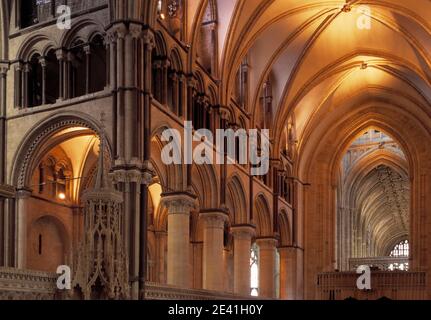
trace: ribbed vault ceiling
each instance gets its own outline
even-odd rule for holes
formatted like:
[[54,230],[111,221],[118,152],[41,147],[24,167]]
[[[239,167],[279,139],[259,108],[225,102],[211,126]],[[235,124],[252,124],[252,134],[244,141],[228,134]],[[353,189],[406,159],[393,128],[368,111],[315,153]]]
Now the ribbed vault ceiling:
[[396,143],[386,136],[370,142],[362,138],[358,139],[347,152],[343,164],[343,198],[344,206],[354,209],[353,229],[357,238],[352,240],[357,246],[365,245],[365,251],[360,255],[379,256],[384,256],[389,254],[391,248],[400,241],[408,237],[409,227],[410,184],[408,179],[404,155]]
[[397,239],[400,239],[408,235],[409,217],[409,193],[408,180],[388,166],[380,165],[371,171],[358,183],[355,198],[355,200],[360,218],[358,227],[366,230],[369,234],[369,241],[374,243],[380,255],[384,255],[387,248],[395,243]]
[[[220,75],[223,81],[222,96],[223,103],[228,103],[236,73],[242,60],[247,54],[250,67],[249,91],[250,111],[253,116],[259,103],[260,89],[269,75],[272,79],[274,112],[274,124],[272,132],[278,142],[282,138],[284,126],[293,114],[296,118],[299,146],[307,142],[307,136],[324,117],[344,104],[347,98],[351,103],[364,97],[375,99],[387,96],[402,103],[420,106],[428,105],[431,98],[430,82],[431,76],[431,26],[431,2],[427,0],[386,0],[350,1],[347,8],[345,1],[287,0],[217,0],[219,61]],[[208,1],[190,4],[189,33],[191,44],[197,39],[196,23],[203,15]],[[365,14],[371,18],[371,29],[359,29],[357,22]],[[368,6],[369,12],[363,10],[363,5]]]

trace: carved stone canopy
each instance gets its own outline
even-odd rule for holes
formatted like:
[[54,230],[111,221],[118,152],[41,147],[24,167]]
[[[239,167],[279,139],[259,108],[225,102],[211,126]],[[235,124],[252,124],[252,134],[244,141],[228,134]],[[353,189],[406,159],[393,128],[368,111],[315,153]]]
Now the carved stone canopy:
[[127,299],[130,295],[130,291],[128,275],[128,257],[123,242],[124,236],[123,232],[124,212],[122,194],[114,189],[108,175],[107,169],[105,165],[105,139],[102,133],[98,165],[98,170],[94,189],[85,193],[83,197],[84,202],[85,224],[84,238],[80,246],[75,262],[75,273],[72,287],[81,292],[84,299]]

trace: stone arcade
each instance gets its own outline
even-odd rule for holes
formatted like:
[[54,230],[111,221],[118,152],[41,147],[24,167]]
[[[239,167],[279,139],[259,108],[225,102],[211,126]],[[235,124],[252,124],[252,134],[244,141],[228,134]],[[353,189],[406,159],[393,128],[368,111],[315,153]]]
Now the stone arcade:
[[[431,86],[431,2],[427,0],[344,1],[244,0],[50,0],[0,0],[0,299],[248,299],[255,296],[268,299],[379,299],[431,299],[431,233]],[[235,163],[180,163],[167,165],[162,161],[163,133],[169,128],[183,133],[186,120],[197,130],[257,130],[257,145],[261,147],[268,129],[269,164],[263,175],[253,175],[257,165],[241,159],[242,152],[236,147],[220,156]],[[69,266],[72,274],[72,290],[57,290],[57,267]],[[358,290],[356,268],[362,265],[370,266],[372,290]],[[71,14],[70,27],[58,28],[59,6],[68,5]],[[258,147],[256,154],[260,157],[267,149]]]

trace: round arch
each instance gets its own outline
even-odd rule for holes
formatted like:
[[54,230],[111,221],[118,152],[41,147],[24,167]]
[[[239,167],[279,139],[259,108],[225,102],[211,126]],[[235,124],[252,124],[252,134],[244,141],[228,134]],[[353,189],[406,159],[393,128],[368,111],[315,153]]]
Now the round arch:
[[[21,142],[14,157],[10,180],[19,189],[23,189],[29,186],[29,180],[31,176],[31,172],[37,157],[34,157],[38,151],[52,136],[61,131],[70,128],[76,127],[87,128],[100,135],[101,129],[99,122],[88,115],[80,112],[70,112],[62,112],[55,115],[49,116],[38,123],[31,129],[27,135],[27,138]],[[111,144],[108,137],[108,147],[111,151]]]

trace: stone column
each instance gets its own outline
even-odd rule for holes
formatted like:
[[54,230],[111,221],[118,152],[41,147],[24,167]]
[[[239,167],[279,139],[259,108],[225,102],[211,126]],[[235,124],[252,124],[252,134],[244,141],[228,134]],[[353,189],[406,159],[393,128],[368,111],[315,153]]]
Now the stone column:
[[239,225],[231,228],[232,233],[234,238],[234,293],[238,295],[246,296],[250,296],[250,262],[251,240],[255,233],[255,228],[250,225]]
[[[140,190],[140,186],[144,177],[143,176],[138,166],[135,168],[119,169],[114,167],[112,175],[119,191],[123,193],[124,205],[124,242],[126,250],[128,250],[129,264],[129,273],[131,288],[131,300],[137,300],[139,296],[139,271],[140,263],[139,259],[140,255]],[[143,232],[147,232],[147,230],[143,230]]]
[[3,266],[8,267],[17,267],[16,254],[16,250],[17,244],[14,240],[13,234],[15,234],[16,208],[16,200],[10,198],[5,200],[4,208],[3,223],[4,248],[3,257],[4,257],[3,262]]
[[90,93],[91,72],[91,47],[90,45],[86,45],[85,47],[84,45],[84,50],[86,58],[85,60],[86,72],[86,80],[85,78],[86,84],[86,89],[85,93],[88,94]]
[[161,103],[161,84],[160,86],[161,80],[161,61],[159,60],[154,59],[152,62],[153,64],[152,69],[154,69],[154,73],[153,77],[155,78],[154,81],[155,84],[159,84],[152,87],[153,95],[154,99]]
[[161,99],[160,103],[164,105],[166,105],[168,101],[167,97],[168,95],[168,69],[170,65],[170,62],[166,59],[167,60],[163,60],[161,64],[162,75],[161,82]]
[[296,270],[297,268],[297,264],[296,253],[297,249],[293,247],[279,247],[280,261],[280,299],[287,300],[296,300],[296,289],[297,283],[296,278],[297,274]]
[[29,75],[31,68],[29,64],[28,63],[24,65],[23,70],[22,79],[21,77],[22,83],[22,93],[21,98],[22,100],[21,105],[23,108],[27,108],[28,106],[28,81]]
[[184,288],[190,287],[191,272],[190,259],[190,212],[195,206],[196,198],[190,194],[186,193],[171,193],[173,194],[162,195],[162,202],[164,206],[168,208],[168,223],[167,278],[167,284]]
[[69,99],[73,98],[75,93],[74,90],[74,85],[72,77],[72,63],[75,58],[72,52],[68,52],[67,55],[67,61],[66,61],[63,75],[64,79],[63,86],[64,84],[64,93],[65,99]]
[[124,58],[125,38],[127,31],[126,27],[122,24],[115,26],[115,30],[117,38],[116,53],[116,59],[117,57],[116,66],[116,70],[117,80],[116,80],[118,92],[117,93],[117,116],[116,114],[117,122],[117,158],[116,163],[122,165],[125,160],[125,111],[124,98],[125,76],[126,78],[125,71]]
[[[72,209],[73,220],[72,221],[73,225],[72,240],[72,247],[74,248],[78,248],[81,240],[83,236],[84,216],[84,213],[83,208],[78,206],[74,206]],[[70,258],[73,258],[72,254]]]
[[5,183],[5,168],[6,158],[5,160],[6,141],[5,137],[6,135],[6,86],[7,72],[9,69],[9,64],[4,63],[0,63],[0,184]]
[[39,64],[41,65],[42,75],[42,99],[41,104],[44,105],[46,104],[46,69],[47,65],[46,60],[44,57],[40,57],[39,60]]
[[167,232],[163,231],[156,231],[155,233],[156,241],[156,245],[157,249],[156,254],[156,259],[157,275],[156,279],[159,283],[164,284],[166,283],[166,271],[165,264],[166,254],[165,249],[166,251],[167,236]]
[[23,67],[21,62],[18,62],[15,67],[14,69],[15,73],[15,78],[14,91],[15,89],[14,98],[14,105],[17,109],[22,107],[22,96],[23,92],[22,85],[22,73]]
[[27,245],[27,223],[28,205],[28,201],[31,195],[31,190],[22,189],[18,190],[16,199],[17,203],[17,224],[16,228],[17,236],[17,267],[21,269],[26,269]]
[[138,101],[139,91],[137,86],[135,48],[139,43],[142,33],[142,27],[134,24],[130,24],[128,32],[125,36],[124,41],[125,52],[124,61],[124,70],[125,74],[124,79],[124,121],[125,119],[124,147],[125,159],[126,163],[136,160],[138,156],[138,135],[137,135],[139,123],[138,121],[139,107]]
[[[0,63],[0,186],[5,183],[5,168],[6,158],[5,160],[6,141],[5,137],[6,131],[6,123],[5,119],[6,115],[6,77],[9,67],[9,63]],[[5,216],[4,205],[5,207],[4,199],[0,196],[0,266],[4,266],[5,259],[4,250],[6,245],[5,230]]]
[[224,224],[228,216],[223,212],[201,212],[200,216],[204,223],[203,232],[203,289],[218,291],[223,291],[223,277],[221,273],[224,271],[223,265],[224,233]]
[[64,90],[65,92],[64,75],[65,61],[66,57],[66,53],[61,49],[57,50],[56,51],[56,57],[58,61],[59,67],[59,96],[58,100],[64,100],[65,97]]
[[179,115],[178,107],[179,107],[178,99],[179,97],[179,78],[177,74],[175,72],[168,76],[170,76],[172,80],[172,86],[171,91],[172,89],[171,96],[172,94],[172,99],[171,101],[172,105],[170,106],[172,111],[177,115]]
[[276,263],[276,250],[277,240],[273,238],[263,238],[255,240],[259,248],[259,296],[267,298],[276,298],[275,270],[276,268],[275,261]]
[[178,116],[182,117],[183,116],[184,116],[185,96],[185,87],[186,79],[184,75],[183,74],[179,74],[178,77],[178,88],[177,93],[178,91],[177,112]]

